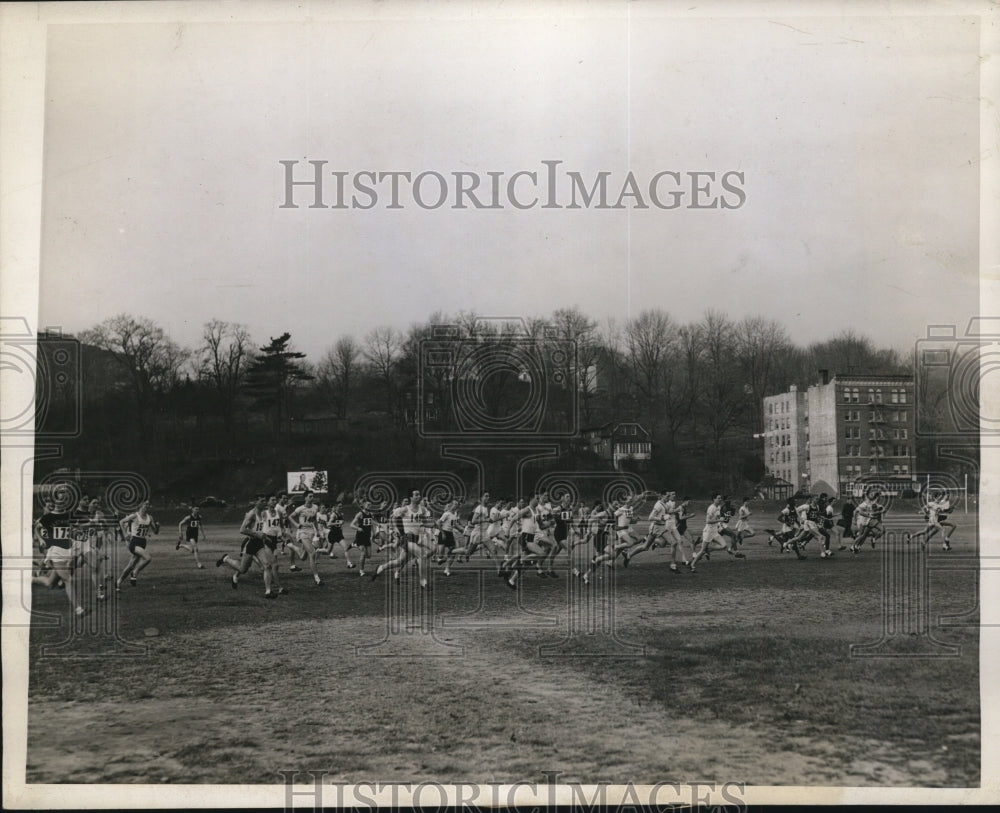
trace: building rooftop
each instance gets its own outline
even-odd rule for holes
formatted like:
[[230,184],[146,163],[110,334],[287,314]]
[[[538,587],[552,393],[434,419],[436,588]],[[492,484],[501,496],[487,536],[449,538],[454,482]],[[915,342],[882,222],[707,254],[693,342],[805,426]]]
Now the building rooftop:
[[911,374],[861,374],[835,373],[831,379],[831,383],[838,380],[842,383],[849,382],[867,383],[882,380],[905,382],[913,381],[914,376]]

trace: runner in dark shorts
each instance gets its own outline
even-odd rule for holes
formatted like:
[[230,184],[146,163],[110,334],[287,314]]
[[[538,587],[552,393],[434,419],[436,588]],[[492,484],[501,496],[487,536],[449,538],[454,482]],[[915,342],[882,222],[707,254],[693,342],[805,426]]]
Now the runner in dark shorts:
[[228,566],[234,571],[231,581],[233,589],[238,589],[239,576],[247,573],[255,560],[262,566],[265,589],[265,598],[272,599],[278,594],[288,593],[286,589],[277,584],[274,551],[276,547],[277,539],[270,542],[270,538],[265,533],[265,521],[264,516],[265,498],[259,497],[244,517],[239,531],[245,538],[241,548],[241,555],[238,562],[228,555],[221,556],[215,567]]
[[375,519],[371,509],[370,501],[364,501],[361,508],[352,521],[351,526],[355,531],[353,545],[361,549],[361,558],[359,576],[366,576],[364,568],[368,557],[371,553],[372,537],[372,529]]

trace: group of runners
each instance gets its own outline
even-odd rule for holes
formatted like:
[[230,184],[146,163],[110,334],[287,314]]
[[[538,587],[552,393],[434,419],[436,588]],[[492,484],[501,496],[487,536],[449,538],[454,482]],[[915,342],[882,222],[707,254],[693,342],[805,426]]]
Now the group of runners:
[[57,512],[53,500],[46,501],[41,516],[34,522],[33,533],[37,548],[44,558],[32,577],[32,582],[51,588],[63,587],[75,614],[82,617],[87,612],[84,594],[89,584],[97,601],[105,601],[107,597],[106,584],[112,577],[107,571],[109,545],[117,541],[124,542],[128,552],[128,559],[124,569],[115,580],[115,590],[119,592],[126,579],[135,586],[137,577],[152,561],[146,549],[148,539],[159,533],[160,527],[149,512],[149,501],[142,502],[136,511],[121,518],[105,511],[99,499],[90,499],[84,494],[75,508],[67,512]]
[[[422,588],[428,588],[430,569],[438,565],[448,577],[456,561],[467,561],[477,553],[492,560],[499,578],[514,590],[522,573],[533,568],[540,578],[556,578],[555,561],[565,551],[573,576],[588,584],[600,567],[613,568],[619,559],[626,568],[635,557],[660,547],[665,548],[671,573],[695,573],[699,562],[720,551],[735,559],[746,558],[739,548],[754,534],[749,497],[736,507],[722,494],[715,495],[706,510],[700,536],[691,537],[687,523],[696,516],[688,499],[673,492],[645,493],[604,502],[573,501],[568,494],[554,500],[545,491],[522,500],[494,499],[486,492],[463,520],[458,499],[433,512],[418,490],[394,504],[362,500],[348,526],[354,533],[349,542],[344,533],[344,504],[319,504],[310,492],[296,505],[287,494],[255,498],[238,529],[243,541],[238,553],[219,556],[215,566],[228,568],[233,589],[254,567],[262,572],[266,599],[288,593],[279,576],[278,558],[288,555],[290,572],[309,570],[316,587],[323,584],[317,560],[342,553],[348,568],[374,580],[388,573],[397,580],[412,565]],[[120,519],[103,511],[100,501],[83,498],[74,511],[59,513],[49,501],[34,525],[35,537],[44,559],[32,581],[48,587],[64,586],[73,611],[82,617],[87,611],[83,594],[89,582],[98,601],[106,600],[108,545],[115,541],[125,544],[130,558],[113,585],[120,591],[126,579],[132,586],[151,561],[146,542],[161,529],[144,501],[137,510]],[[820,558],[833,557],[832,538],[839,536],[838,549],[858,553],[867,540],[873,548],[883,533],[880,494],[871,492],[856,506],[848,498],[837,517],[833,501],[823,494],[798,501],[790,498],[777,517],[780,530],[765,529],[769,545],[800,558],[811,540],[821,544]],[[939,532],[948,551],[955,525],[946,521],[951,505],[946,497],[924,502],[925,529],[903,540],[925,542]],[[199,544],[206,539],[200,508],[191,507],[178,525],[177,549],[189,552],[200,569]],[[636,535],[637,508],[652,499],[645,535]],[[382,562],[369,570],[374,552],[390,551]],[[590,556],[573,554],[581,546]]]
[[[799,559],[804,558],[802,551],[809,542],[814,540],[821,543],[821,559],[834,556],[831,544],[834,534],[839,536],[838,550],[858,554],[867,540],[873,549],[884,534],[883,522],[885,511],[884,495],[876,489],[865,493],[860,503],[856,505],[849,498],[843,502],[838,519],[832,500],[824,493],[807,499],[797,504],[795,498],[789,498],[777,518],[781,530],[766,529],[769,545],[777,544],[781,553],[793,551]],[[925,518],[925,528],[916,534],[904,533],[903,540],[907,545],[918,539],[923,547],[937,532],[943,536],[942,550],[951,551],[951,537],[956,529],[954,523],[947,521],[952,505],[946,493],[923,502],[921,512]]]

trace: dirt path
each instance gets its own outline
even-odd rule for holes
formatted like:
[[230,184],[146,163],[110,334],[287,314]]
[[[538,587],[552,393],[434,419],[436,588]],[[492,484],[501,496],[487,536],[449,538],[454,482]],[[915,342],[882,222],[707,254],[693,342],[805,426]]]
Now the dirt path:
[[[571,659],[540,658],[517,631],[446,630],[435,639],[421,634],[403,636],[390,658],[353,655],[355,645],[380,640],[386,627],[380,618],[285,622],[155,639],[150,656],[157,659],[156,678],[125,705],[108,684],[106,701],[87,703],[41,699],[31,702],[29,782],[279,783],[281,770],[327,770],[329,781],[492,781],[540,780],[543,771],[559,771],[563,781],[727,781],[754,784],[888,785],[942,783],[946,775],[930,763],[912,760],[891,744],[843,737],[829,743],[770,727],[734,726],[723,720],[700,720],[660,703],[641,703],[619,687],[578,669]],[[441,642],[464,647],[461,657],[420,657],[442,652]],[[862,755],[844,765],[844,756]]]

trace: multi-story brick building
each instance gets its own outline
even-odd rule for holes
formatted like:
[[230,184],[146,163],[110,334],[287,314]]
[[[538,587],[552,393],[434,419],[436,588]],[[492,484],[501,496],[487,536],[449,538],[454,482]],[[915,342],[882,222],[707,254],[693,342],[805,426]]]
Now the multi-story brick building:
[[801,486],[808,466],[807,415],[806,393],[798,390],[793,384],[789,391],[778,395],[765,397],[763,401],[764,431],[765,447],[764,451],[766,472],[791,484],[793,492]]
[[[916,466],[914,391],[913,377],[908,375],[861,375],[837,374],[831,380],[826,371],[821,371],[821,381],[802,394],[792,387],[789,392],[764,398],[765,421],[775,420],[778,426],[765,425],[765,468],[770,473],[802,487],[821,482],[842,494],[859,478],[868,475],[904,479],[913,476]],[[800,468],[793,479],[784,475],[791,470],[787,461],[793,460]],[[772,444],[772,437],[796,441],[785,446]]]

